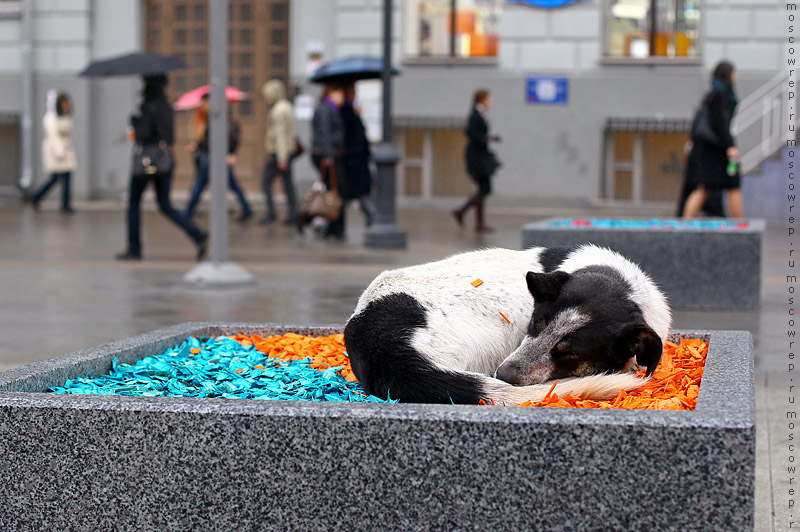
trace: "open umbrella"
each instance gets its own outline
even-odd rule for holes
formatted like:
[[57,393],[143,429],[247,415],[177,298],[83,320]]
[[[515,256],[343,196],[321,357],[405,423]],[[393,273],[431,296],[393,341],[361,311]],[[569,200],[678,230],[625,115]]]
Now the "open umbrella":
[[[210,85],[205,85],[187,92],[180,96],[174,105],[175,110],[189,110],[194,109],[200,106],[203,96],[209,94],[210,90]],[[226,100],[230,103],[240,102],[248,98],[245,92],[229,85],[226,89]]]
[[[312,82],[320,83],[343,82],[352,82],[364,79],[375,79],[380,78],[382,74],[383,64],[382,58],[367,56],[353,56],[345,58],[333,60],[319,67],[310,78]],[[396,68],[392,68],[392,74],[396,75],[400,73]]]
[[186,63],[178,57],[135,52],[121,56],[92,62],[81,72],[79,76],[93,77],[125,76],[130,75],[153,76],[175,70],[188,68]]

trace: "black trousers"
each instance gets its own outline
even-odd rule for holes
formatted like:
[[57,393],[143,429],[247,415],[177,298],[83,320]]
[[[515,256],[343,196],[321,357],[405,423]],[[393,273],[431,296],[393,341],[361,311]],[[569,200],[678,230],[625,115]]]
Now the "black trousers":
[[160,211],[168,218],[179,227],[196,243],[206,236],[205,232],[194,224],[184,215],[171,206],[170,193],[172,174],[159,174],[151,176],[132,176],[130,183],[127,217],[128,241],[128,253],[141,254],[142,249],[141,240],[141,197],[149,182],[153,182],[155,189],[157,201]]
[[31,197],[31,201],[35,203],[40,202],[50,189],[53,186],[60,180],[62,181],[61,211],[70,211],[70,190],[71,172],[61,172],[51,174],[49,180]]
[[267,210],[267,218],[271,220],[276,219],[276,215],[272,191],[272,183],[276,176],[280,176],[283,182],[284,188],[287,198],[288,209],[287,220],[291,221],[295,221],[297,217],[297,200],[296,193],[292,178],[291,164],[292,164],[291,158],[287,163],[287,168],[284,172],[278,166],[276,154],[269,154],[267,158],[262,172],[261,179],[262,187],[265,195]]

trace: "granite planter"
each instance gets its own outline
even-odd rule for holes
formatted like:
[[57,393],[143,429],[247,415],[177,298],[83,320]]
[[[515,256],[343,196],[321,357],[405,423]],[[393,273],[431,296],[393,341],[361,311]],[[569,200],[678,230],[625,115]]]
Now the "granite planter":
[[253,400],[60,395],[43,392],[71,377],[107,373],[115,356],[125,363],[158,353],[192,335],[309,333],[330,334],[339,329],[265,324],[188,324],[164,329],[0,373],[0,501],[0,529],[20,531],[63,530],[220,530],[365,530],[431,531],[442,530],[631,531],[752,531],[754,502],[754,398],[752,340],[747,331],[675,332],[672,338],[699,337],[711,343],[696,411],[623,411],[439,405],[323,403]]
[[749,226],[743,229],[723,230],[708,228],[681,229],[662,227],[656,229],[625,227],[555,226],[556,218],[524,225],[522,231],[522,248],[537,246],[568,246],[585,243],[594,243],[617,251],[640,265],[666,293],[673,308],[703,310],[744,310],[757,309],[760,304],[761,282],[761,252],[764,221],[755,219],[743,221]]

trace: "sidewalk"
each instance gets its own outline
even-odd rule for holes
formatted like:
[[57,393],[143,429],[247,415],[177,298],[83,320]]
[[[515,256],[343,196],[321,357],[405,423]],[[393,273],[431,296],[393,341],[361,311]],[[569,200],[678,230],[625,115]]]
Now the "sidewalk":
[[[116,262],[112,256],[125,248],[124,210],[118,203],[78,204],[75,215],[65,217],[48,204],[38,213],[14,200],[0,200],[0,356],[1,370],[178,323],[193,321],[233,321],[305,324],[344,324],[364,287],[382,270],[436,259],[479,247],[520,247],[522,224],[551,216],[602,216],[620,212],[609,206],[547,205],[528,207],[523,204],[490,200],[487,218],[498,232],[483,236],[459,230],[444,205],[400,208],[397,223],[409,233],[407,251],[369,251],[361,245],[364,233],[363,220],[358,210],[348,210],[348,241],[340,242],[317,241],[310,234],[300,237],[294,228],[277,224],[264,227],[253,221],[243,226],[230,219],[230,258],[252,272],[258,283],[247,288],[200,290],[183,286],[181,277],[195,265],[193,243],[156,211],[148,208],[143,215],[144,261],[131,263]],[[673,328],[746,329],[755,334],[757,383],[756,532],[789,531],[787,456],[789,441],[785,418],[788,394],[785,287],[787,244],[785,227],[770,226],[765,234],[761,309],[756,312],[675,312]],[[672,206],[627,208],[623,215],[671,216]],[[208,220],[201,215],[197,222],[206,227]]]

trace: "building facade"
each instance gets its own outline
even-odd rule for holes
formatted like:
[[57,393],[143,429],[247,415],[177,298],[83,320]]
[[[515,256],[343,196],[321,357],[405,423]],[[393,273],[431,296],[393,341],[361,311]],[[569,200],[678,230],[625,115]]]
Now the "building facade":
[[[494,182],[495,195],[510,198],[618,199],[624,201],[673,200],[680,182],[688,123],[707,85],[710,71],[721,58],[730,59],[738,68],[740,98],[754,91],[784,68],[788,44],[782,17],[785,5],[769,0],[584,0],[553,8],[534,7],[523,1],[495,0],[395,0],[393,58],[401,73],[394,81],[395,142],[403,158],[397,173],[400,197],[427,199],[460,197],[472,189],[464,171],[462,130],[474,90],[483,87],[492,91],[491,128],[503,141],[494,147],[503,165]],[[90,61],[140,49],[184,56],[191,69],[172,75],[171,96],[205,82],[207,41],[205,0],[30,0],[32,7],[33,126],[34,184],[43,180],[39,152],[46,91],[54,87],[68,91],[74,100],[75,138],[79,166],[73,182],[77,198],[121,198],[127,188],[131,146],[126,136],[129,115],[135,110],[141,83],[137,78],[84,79],[76,76]],[[233,111],[245,125],[238,171],[246,187],[255,192],[261,165],[265,107],[258,88],[269,77],[281,77],[297,87],[305,102],[298,111],[298,134],[307,142],[309,134],[309,110],[320,88],[307,82],[309,73],[323,61],[356,54],[381,55],[382,0],[230,0],[231,83],[247,91],[250,99]],[[22,0],[0,0],[0,152],[7,164],[0,166],[0,191],[15,192],[22,164],[20,157],[23,55]],[[358,89],[373,132],[381,92],[374,82]],[[193,171],[187,155],[179,146],[178,191],[185,189]],[[315,177],[306,157],[295,165],[300,189]],[[178,115],[178,143],[190,142],[189,115]]]
[[[708,85],[710,72],[720,59],[729,59],[738,67],[738,96],[747,96],[784,68],[787,42],[782,15],[784,6],[772,0],[588,0],[550,9],[534,7],[525,2],[482,0],[410,0],[395,3],[393,56],[401,72],[394,85],[395,139],[402,156],[398,186],[401,196],[426,199],[460,195],[471,188],[464,176],[462,129],[474,90],[483,86],[492,92],[491,127],[503,140],[495,149],[504,166],[494,180],[496,196],[512,197],[672,201],[678,194],[689,121]],[[295,0],[291,34],[291,75],[299,82],[304,79],[310,55],[323,49],[323,60],[355,54],[380,55],[382,8],[381,0]]]

